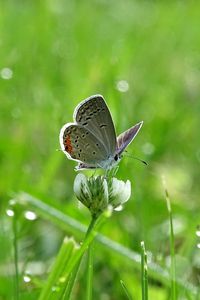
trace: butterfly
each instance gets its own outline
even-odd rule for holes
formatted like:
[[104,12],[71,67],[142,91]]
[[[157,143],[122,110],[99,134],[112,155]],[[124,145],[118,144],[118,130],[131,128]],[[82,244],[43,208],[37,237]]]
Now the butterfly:
[[75,170],[100,168],[108,170],[112,168],[119,163],[122,157],[122,154],[138,133],[143,123],[143,120],[116,137],[116,133],[110,111],[102,95],[93,95],[81,102],[75,109],[73,117],[75,123],[66,123],[61,129],[59,137],[61,149],[67,156],[70,159],[77,161],[79,163]]

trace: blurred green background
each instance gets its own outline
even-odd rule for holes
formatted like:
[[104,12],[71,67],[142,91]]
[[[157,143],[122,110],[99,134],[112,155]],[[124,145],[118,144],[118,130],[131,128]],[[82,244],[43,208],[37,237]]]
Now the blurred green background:
[[[90,95],[99,93],[104,96],[111,111],[118,134],[140,121],[144,121],[143,127],[137,137],[128,149],[129,153],[147,161],[147,168],[132,158],[125,157],[121,162],[117,177],[124,180],[130,179],[132,186],[132,196],[122,212],[114,213],[102,229],[102,233],[135,251],[140,252],[140,241],[144,240],[150,257],[165,268],[169,266],[169,241],[168,218],[161,177],[165,176],[172,204],[175,231],[178,277],[197,285],[200,265],[200,237],[196,235],[197,226],[200,222],[200,207],[199,203],[200,191],[200,144],[199,140],[200,120],[200,3],[193,1],[100,1],[66,1],[62,0],[28,1],[2,0],[0,6],[0,163],[1,228],[0,233],[0,299],[12,299],[14,291],[13,278],[13,252],[12,241],[13,235],[11,218],[6,215],[9,200],[13,198],[13,194],[23,190],[35,196],[85,224],[89,224],[90,216],[87,210],[78,206],[73,193],[73,182],[76,175],[74,168],[76,163],[68,160],[62,152],[56,151],[59,147],[59,131],[64,123],[71,122],[74,109],[79,102]],[[63,237],[72,233],[63,231],[57,226],[39,216],[35,221],[26,220],[22,213],[18,228],[19,261],[22,276],[28,264],[35,279],[33,284],[20,283],[21,299],[37,299],[47,269],[56,255]],[[126,265],[110,251],[96,247],[95,266],[94,299],[127,299],[120,285],[120,278],[124,281],[136,299],[140,299],[140,272],[130,265]],[[150,299],[168,299],[168,290],[159,282],[150,279],[149,287]],[[85,286],[83,266],[75,292],[75,299],[84,299]]]

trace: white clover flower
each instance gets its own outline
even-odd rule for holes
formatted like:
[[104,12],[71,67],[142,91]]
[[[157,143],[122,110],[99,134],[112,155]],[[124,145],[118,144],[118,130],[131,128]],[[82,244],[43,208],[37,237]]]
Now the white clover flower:
[[113,207],[115,209],[120,210],[122,209],[119,209],[124,203],[128,201],[131,195],[131,184],[129,180],[128,180],[125,182],[121,180],[115,179],[117,178],[112,178],[112,184],[109,193],[109,202]]
[[92,215],[96,217],[106,210],[110,205],[117,210],[121,210],[124,203],[130,198],[131,192],[131,186],[130,181],[124,182],[115,178],[107,178],[104,176],[100,176],[87,178],[84,174],[79,173],[76,177],[74,183],[74,190],[75,194],[79,201],[89,209]]

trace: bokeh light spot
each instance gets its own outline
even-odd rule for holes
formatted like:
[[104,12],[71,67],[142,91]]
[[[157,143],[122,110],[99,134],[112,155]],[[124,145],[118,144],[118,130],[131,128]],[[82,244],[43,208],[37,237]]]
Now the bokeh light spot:
[[5,80],[10,80],[13,76],[13,71],[9,68],[6,67],[2,69],[0,73],[1,78]]
[[117,82],[116,85],[116,89],[121,92],[123,92],[123,93],[128,91],[129,89],[129,83],[125,80],[121,80]]

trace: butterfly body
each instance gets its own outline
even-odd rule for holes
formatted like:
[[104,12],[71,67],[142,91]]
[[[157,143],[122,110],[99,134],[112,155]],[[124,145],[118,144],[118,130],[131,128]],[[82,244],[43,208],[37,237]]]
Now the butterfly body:
[[74,112],[74,123],[68,123],[63,126],[60,132],[60,143],[62,151],[66,154],[68,158],[80,162],[76,168],[77,170],[84,169],[96,169],[94,168],[110,169],[119,163],[122,154],[124,150],[136,135],[141,127],[143,122],[137,124],[123,133],[117,138],[116,135],[114,126],[110,112],[103,97],[100,95],[94,95],[81,102],[76,108]]

